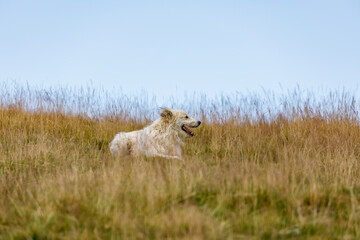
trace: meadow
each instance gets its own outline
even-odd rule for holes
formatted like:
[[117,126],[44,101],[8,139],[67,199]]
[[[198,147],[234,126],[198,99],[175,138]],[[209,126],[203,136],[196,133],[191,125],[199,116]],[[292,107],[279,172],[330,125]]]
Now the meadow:
[[184,109],[204,123],[195,132],[195,136],[184,143],[184,161],[155,158],[122,159],[112,157],[107,146],[117,132],[135,130],[144,127],[157,117],[160,111],[154,100],[149,95],[130,96],[120,93],[115,99],[104,91],[87,88],[74,90],[69,88],[34,88],[27,86],[3,84],[0,94],[0,239],[360,239],[360,105],[354,94],[340,90],[328,91],[321,95],[299,89],[279,95],[268,93],[237,93],[210,98],[203,94],[191,94],[182,101],[175,99],[169,100],[167,107]]

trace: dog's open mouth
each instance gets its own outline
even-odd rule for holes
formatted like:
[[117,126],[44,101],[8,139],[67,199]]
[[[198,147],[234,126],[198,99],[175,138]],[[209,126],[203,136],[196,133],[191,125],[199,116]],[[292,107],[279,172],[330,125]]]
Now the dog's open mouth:
[[194,136],[194,132],[191,131],[189,127],[186,127],[185,125],[181,125],[183,126],[181,127],[183,131],[185,131],[188,135],[193,136]]

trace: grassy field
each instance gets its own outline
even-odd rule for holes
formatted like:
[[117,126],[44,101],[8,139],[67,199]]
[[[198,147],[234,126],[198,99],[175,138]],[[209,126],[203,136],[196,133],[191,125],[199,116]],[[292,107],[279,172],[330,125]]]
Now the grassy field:
[[263,97],[259,95],[224,97],[212,100],[200,95],[194,103],[189,100],[181,105],[171,102],[169,107],[183,108],[203,121],[203,125],[197,130],[195,137],[185,142],[183,161],[158,158],[115,159],[109,154],[108,145],[117,132],[139,129],[148,124],[159,114],[159,109],[151,110],[151,104],[145,100],[121,96],[116,100],[98,95],[90,90],[74,92],[68,89],[39,90],[19,87],[10,93],[4,89],[1,94],[0,121],[0,239],[360,239],[360,148],[359,103],[347,93],[336,91],[316,100],[313,94],[296,91],[280,97]]

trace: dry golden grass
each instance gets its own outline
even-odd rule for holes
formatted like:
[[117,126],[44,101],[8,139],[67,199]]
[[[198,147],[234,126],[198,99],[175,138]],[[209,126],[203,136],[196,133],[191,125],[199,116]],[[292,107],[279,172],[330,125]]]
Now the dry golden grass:
[[[32,99],[25,88],[19,90],[24,95],[9,95],[0,105],[0,239],[245,239],[360,239],[360,146],[359,105],[347,96],[337,93],[317,102],[310,102],[311,98],[287,98],[281,103],[282,109],[275,111],[272,106],[266,110],[258,104],[272,104],[255,96],[240,99],[237,106],[227,99],[216,102],[203,102],[192,110],[203,118],[204,125],[196,131],[196,136],[185,143],[183,161],[154,158],[126,159],[113,159],[109,153],[108,144],[117,132],[138,129],[149,123],[147,109],[137,102],[132,106],[118,102],[111,102],[106,112],[97,115],[95,110],[89,118],[84,114],[67,111],[72,105],[64,100],[72,92],[62,91],[38,91]],[[78,100],[79,105],[88,110],[85,100]],[[142,113],[142,117],[136,117],[132,112]],[[78,99],[75,95],[68,99]]]

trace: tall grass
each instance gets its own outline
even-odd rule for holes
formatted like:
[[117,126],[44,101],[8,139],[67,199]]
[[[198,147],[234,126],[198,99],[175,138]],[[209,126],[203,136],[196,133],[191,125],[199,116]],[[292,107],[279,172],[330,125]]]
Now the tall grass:
[[3,84],[0,94],[0,239],[160,239],[164,238],[205,239],[360,239],[360,148],[359,103],[354,95],[345,91],[330,91],[320,97],[313,93],[299,89],[279,96],[270,93],[222,96],[215,98],[194,94],[183,101],[169,100],[168,107],[184,109],[205,123],[196,131],[196,136],[185,143],[183,161],[158,158],[113,159],[107,146],[117,132],[139,129],[155,119],[160,112],[155,100],[146,95],[128,97],[121,93],[114,97],[102,90],[61,88],[53,89],[43,89]]

